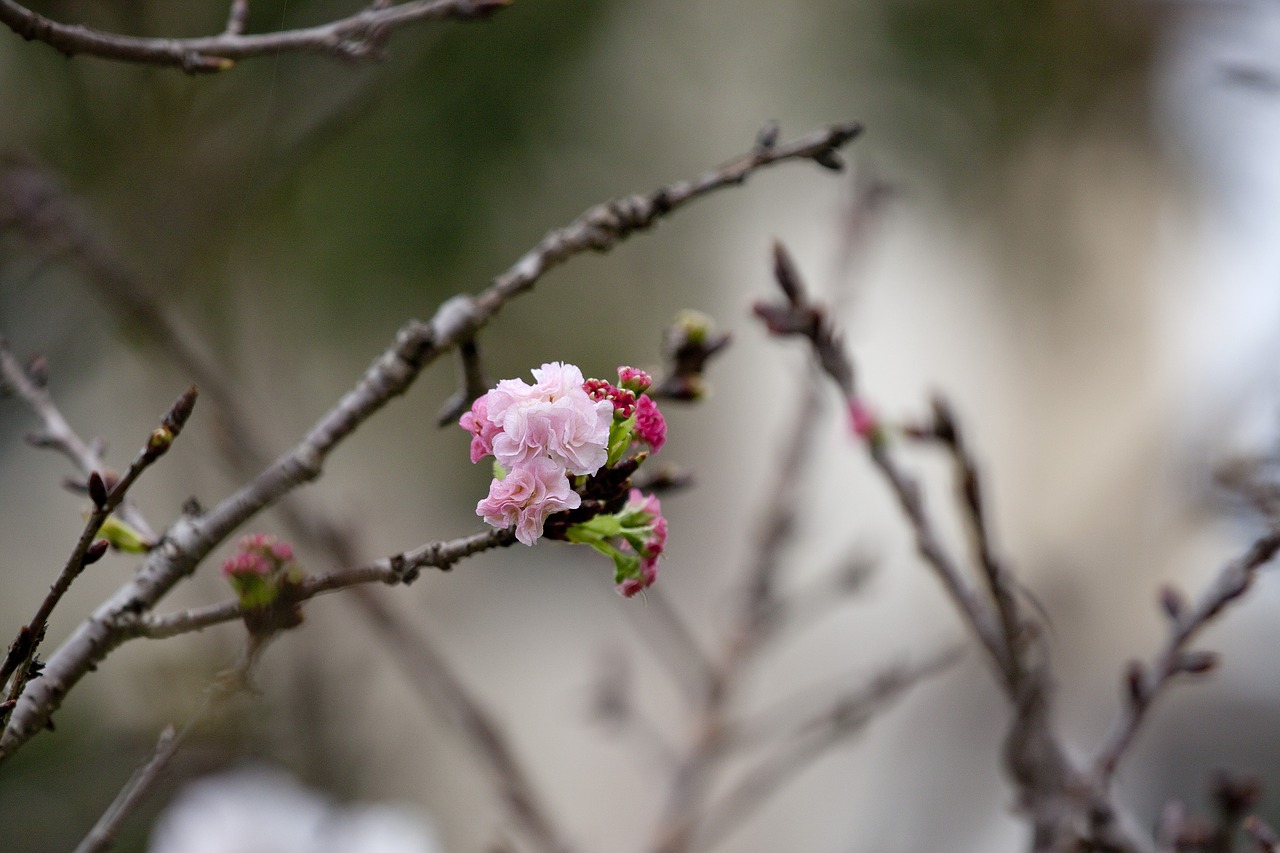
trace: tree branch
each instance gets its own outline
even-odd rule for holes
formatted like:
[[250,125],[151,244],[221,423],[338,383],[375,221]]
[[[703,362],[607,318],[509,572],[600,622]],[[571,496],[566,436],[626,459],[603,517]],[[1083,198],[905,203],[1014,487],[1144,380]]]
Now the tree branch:
[[29,667],[44,637],[48,619],[59,602],[87,565],[101,558],[107,547],[106,541],[94,542],[104,523],[142,473],[166,452],[189,418],[196,399],[196,391],[193,386],[174,403],[124,475],[108,487],[97,472],[90,475],[89,484],[90,494],[95,505],[70,556],[31,620],[20,631],[0,668],[0,686],[4,685],[10,676],[14,676],[8,697],[9,702],[17,701],[32,674]]
[[457,296],[442,304],[430,322],[411,320],[345,396],[315,424],[302,440],[251,481],[200,518],[183,518],[169,530],[161,546],[153,550],[139,573],[93,613],[48,661],[43,677],[32,683],[19,701],[0,740],[0,762],[42,729],[74,684],[127,638],[121,626],[137,613],[150,609],[239,525],[301,485],[320,476],[327,454],[366,420],[409,387],[424,368],[447,351],[474,337],[510,300],[530,290],[549,269],[584,251],[607,251],[638,229],[646,228],[696,198],[725,187],[741,184],[754,171],[789,160],[810,159],[827,168],[840,168],[837,151],[860,132],[862,126],[854,122],[831,126],[784,145],[759,144],[749,153],[694,180],[677,182],[646,196],[633,196],[592,207],[567,227],[553,231],[476,297]]
[[[461,559],[494,548],[511,546],[516,540],[511,530],[490,530],[454,540],[428,543],[418,548],[364,564],[340,569],[322,575],[306,577],[296,589],[291,590],[283,604],[294,604],[327,593],[338,591],[362,584],[381,583],[392,585],[413,582],[422,568],[431,567],[447,572]],[[132,637],[162,639],[196,631],[243,617],[248,611],[239,601],[233,600],[161,616],[142,614],[131,620],[122,620],[120,629]]]
[[317,26],[263,34],[243,35],[247,7],[233,3],[225,32],[216,36],[189,38],[147,38],[110,33],[78,25],[68,25],[51,20],[11,0],[0,0],[0,21],[25,39],[43,41],[69,57],[80,54],[140,64],[176,67],[190,73],[223,71],[232,67],[236,60],[285,52],[317,53],[351,61],[374,59],[379,56],[383,42],[391,32],[409,24],[429,20],[470,20],[486,18],[509,5],[514,0],[413,0],[393,6],[374,5],[345,18]]
[[1149,666],[1133,661],[1126,677],[1126,702],[1102,746],[1094,763],[1094,776],[1103,788],[1109,785],[1120,760],[1137,733],[1154,701],[1177,675],[1206,673],[1216,665],[1217,657],[1213,653],[1189,650],[1189,646],[1202,630],[1230,604],[1248,591],[1260,569],[1272,560],[1280,549],[1280,530],[1274,530],[1253,543],[1247,551],[1224,567],[1193,609],[1187,610],[1179,594],[1167,587],[1162,594],[1162,605],[1171,623],[1169,637]]
[[[106,468],[100,441],[87,443],[72,429],[53,401],[46,388],[47,366],[41,357],[34,358],[26,368],[19,364],[4,338],[0,336],[0,388],[16,394],[42,421],[42,430],[27,435],[27,441],[34,446],[55,450],[71,461],[86,480],[94,472],[105,472]],[[153,541],[159,538],[131,501],[126,498],[115,510],[120,519],[140,531],[146,539]]]

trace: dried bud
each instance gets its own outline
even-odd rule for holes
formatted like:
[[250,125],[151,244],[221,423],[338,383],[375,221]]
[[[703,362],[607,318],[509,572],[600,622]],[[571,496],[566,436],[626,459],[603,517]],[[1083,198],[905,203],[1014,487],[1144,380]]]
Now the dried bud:
[[1185,611],[1186,607],[1185,599],[1177,589],[1170,585],[1164,585],[1160,590],[1160,605],[1170,620],[1177,622]]
[[88,489],[88,493],[96,508],[101,510],[106,506],[108,497],[108,491],[106,486],[102,477],[97,471],[92,471],[89,476],[87,485]]
[[1193,651],[1180,654],[1176,665],[1178,670],[1185,673],[1196,675],[1208,673],[1217,667],[1220,658],[1217,653],[1209,651]]
[[180,434],[194,407],[198,394],[197,386],[192,385],[176,400],[162,421],[162,426],[170,432],[169,443],[171,443],[173,438]]
[[104,556],[109,546],[108,539],[98,539],[88,546],[81,562],[81,566],[87,566],[97,562]]

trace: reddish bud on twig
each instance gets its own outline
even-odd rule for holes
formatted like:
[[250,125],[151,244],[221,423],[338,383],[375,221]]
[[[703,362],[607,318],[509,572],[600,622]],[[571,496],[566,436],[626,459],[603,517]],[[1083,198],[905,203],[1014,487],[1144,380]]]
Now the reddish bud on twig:
[[81,566],[87,566],[97,562],[104,556],[108,549],[109,543],[107,539],[98,539],[91,544],[87,549],[81,562]]
[[108,497],[108,491],[102,476],[96,471],[92,471],[89,476],[87,485],[88,493],[96,508],[100,510],[106,506]]
[[1170,620],[1177,622],[1185,611],[1186,607],[1185,599],[1177,589],[1170,585],[1165,585],[1160,590],[1160,605]]
[[1180,654],[1176,664],[1178,671],[1195,675],[1208,673],[1218,666],[1220,658],[1218,654],[1210,651],[1193,651]]

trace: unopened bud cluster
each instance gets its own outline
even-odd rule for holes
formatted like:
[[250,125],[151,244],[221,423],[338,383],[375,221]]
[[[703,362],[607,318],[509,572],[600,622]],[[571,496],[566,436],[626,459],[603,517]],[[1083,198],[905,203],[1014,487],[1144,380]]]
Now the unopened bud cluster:
[[656,561],[665,544],[666,526],[656,499],[629,488],[629,476],[642,461],[666,443],[666,422],[654,401],[645,393],[653,381],[646,372],[630,367],[619,367],[617,384],[599,379],[585,379],[579,367],[554,361],[532,371],[536,383],[530,385],[519,379],[504,380],[483,396],[458,421],[471,434],[470,457],[473,463],[493,455],[495,475],[487,497],[477,504],[477,513],[495,528],[514,528],[517,540],[530,546],[546,533],[551,516],[561,516],[551,536],[590,545],[614,559],[617,589],[627,597],[651,585],[656,577]]
[[290,601],[290,595],[302,582],[303,574],[295,559],[291,546],[266,534],[252,534],[239,541],[238,551],[223,563],[222,572],[236,592],[244,612],[244,620],[252,631],[263,632],[294,627],[301,622],[302,616],[295,603]]

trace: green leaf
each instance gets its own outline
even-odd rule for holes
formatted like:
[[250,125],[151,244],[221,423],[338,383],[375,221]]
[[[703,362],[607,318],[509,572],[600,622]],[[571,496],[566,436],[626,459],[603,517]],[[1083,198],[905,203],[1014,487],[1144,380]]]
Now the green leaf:
[[107,540],[110,545],[117,550],[128,553],[146,553],[155,545],[135,528],[112,515],[107,517],[99,531],[99,535]]

